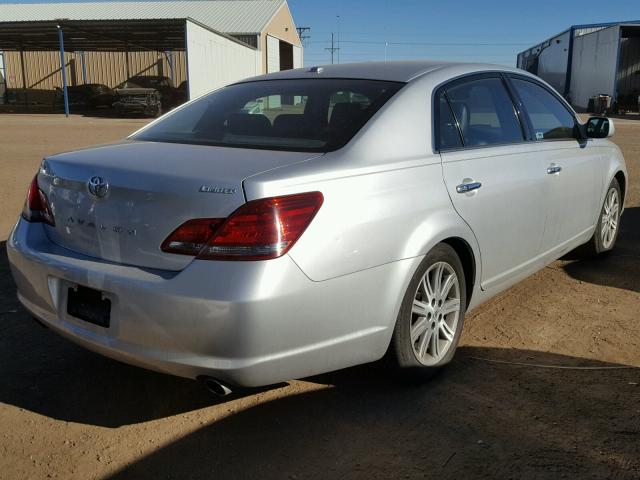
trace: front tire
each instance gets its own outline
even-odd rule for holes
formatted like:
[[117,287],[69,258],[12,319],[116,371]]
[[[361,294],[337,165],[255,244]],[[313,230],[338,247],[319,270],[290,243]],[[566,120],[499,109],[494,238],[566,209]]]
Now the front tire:
[[620,215],[622,208],[622,199],[620,187],[617,180],[614,177],[607,191],[603,205],[601,209],[597,225],[594,234],[589,243],[589,248],[592,254],[601,255],[608,253],[614,248],[619,233]]
[[425,379],[431,376],[452,360],[463,328],[466,305],[466,285],[463,267],[459,258],[454,249],[446,244],[439,244],[426,255],[411,279],[399,313],[391,342],[389,355],[394,365],[403,375],[414,378]]

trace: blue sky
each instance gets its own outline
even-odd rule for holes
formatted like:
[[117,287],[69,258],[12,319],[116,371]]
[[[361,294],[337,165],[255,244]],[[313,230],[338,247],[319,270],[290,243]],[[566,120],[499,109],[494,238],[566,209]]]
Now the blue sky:
[[387,60],[420,59],[479,61],[515,66],[517,53],[573,25],[613,21],[640,19],[640,2],[636,0],[595,0],[517,1],[429,0],[288,0],[297,26],[308,26],[312,28],[305,49],[306,65],[330,63],[330,53],[324,49],[330,46],[331,32],[340,33],[340,62],[384,59],[386,46]]
[[[305,65],[330,63],[331,55],[325,48],[329,47],[332,31],[339,40],[335,61],[345,62],[352,61],[383,60],[386,56],[388,60],[426,59],[488,62],[507,65],[515,65],[517,53],[565,29],[571,25],[613,21],[640,20],[640,4],[638,0],[531,0],[527,1],[429,0],[288,0],[297,26],[312,27],[305,48]],[[40,0],[28,0],[23,3],[38,3]]]

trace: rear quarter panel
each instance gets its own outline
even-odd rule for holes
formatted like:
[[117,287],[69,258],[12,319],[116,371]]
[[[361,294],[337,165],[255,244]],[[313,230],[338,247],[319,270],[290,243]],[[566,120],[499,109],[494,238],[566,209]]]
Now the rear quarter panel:
[[605,170],[606,174],[603,180],[603,188],[601,194],[600,205],[603,204],[607,188],[614,177],[618,172],[622,172],[624,174],[625,184],[620,186],[624,191],[628,193],[628,187],[629,179],[626,164],[622,152],[618,146],[612,142],[606,139],[593,139],[594,147],[598,147],[602,155],[602,159],[605,163]]

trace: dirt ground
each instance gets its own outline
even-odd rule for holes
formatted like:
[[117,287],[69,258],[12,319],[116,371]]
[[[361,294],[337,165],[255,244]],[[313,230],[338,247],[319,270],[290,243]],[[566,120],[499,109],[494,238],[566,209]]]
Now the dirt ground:
[[145,123],[141,120],[25,115],[0,115],[0,432],[0,479],[76,478],[81,479],[220,479],[387,478],[640,479],[640,369],[640,336],[640,121],[620,120],[615,139],[625,153],[631,179],[618,247],[612,256],[602,260],[562,259],[468,315],[459,354],[447,370],[425,385],[411,386],[394,384],[377,365],[364,366],[258,390],[238,392],[221,400],[213,397],[195,382],[145,371],[106,359],[81,349],[34,323],[18,304],[7,264],[4,241],[22,206],[27,186],[44,154],[121,138]]

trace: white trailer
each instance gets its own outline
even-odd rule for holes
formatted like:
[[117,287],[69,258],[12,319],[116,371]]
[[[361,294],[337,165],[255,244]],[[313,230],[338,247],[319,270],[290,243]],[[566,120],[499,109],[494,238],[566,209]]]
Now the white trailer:
[[576,109],[583,111],[589,109],[591,97],[603,95],[611,97],[614,110],[621,111],[639,110],[638,99],[640,92],[640,21],[575,26],[519,54],[517,63],[518,67],[540,76],[569,100]]

